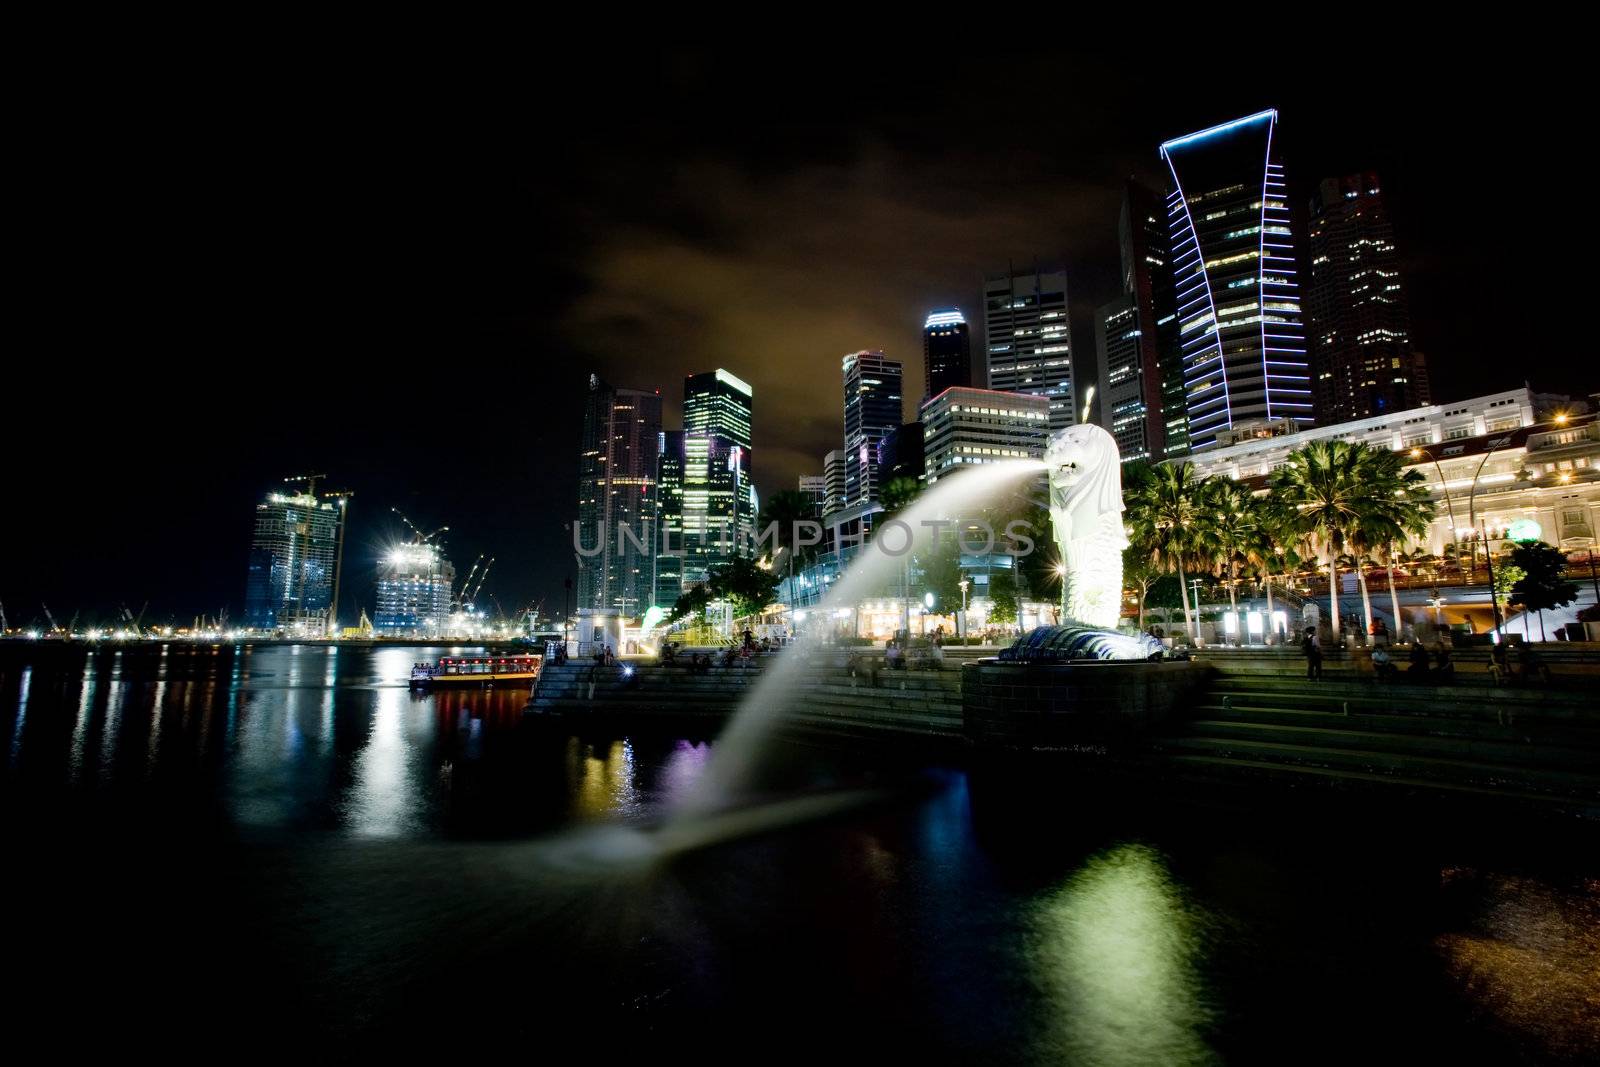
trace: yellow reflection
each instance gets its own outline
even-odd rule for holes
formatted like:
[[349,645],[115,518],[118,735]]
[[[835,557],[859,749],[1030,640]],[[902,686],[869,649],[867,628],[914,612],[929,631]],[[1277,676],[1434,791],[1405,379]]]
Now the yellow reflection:
[[1575,1062],[1600,1062],[1600,878],[1563,891],[1533,878],[1479,873],[1463,869],[1448,869],[1442,873],[1446,889],[1470,894],[1480,905],[1469,930],[1447,933],[1436,941],[1447,970],[1468,996],[1508,1027],[1534,1039],[1555,1056]]
[[1101,1065],[1144,1064],[1204,1064],[1217,1059],[1202,1035],[1210,1017],[1195,966],[1200,948],[1196,917],[1172,881],[1159,854],[1145,846],[1127,845],[1097,855],[1040,906],[1035,961],[1053,1006],[1052,1058]]
[[578,815],[589,818],[631,814],[639,804],[634,778],[633,752],[629,741],[612,741],[608,747],[583,745],[575,740],[569,753],[573,772],[577,778],[575,804]]

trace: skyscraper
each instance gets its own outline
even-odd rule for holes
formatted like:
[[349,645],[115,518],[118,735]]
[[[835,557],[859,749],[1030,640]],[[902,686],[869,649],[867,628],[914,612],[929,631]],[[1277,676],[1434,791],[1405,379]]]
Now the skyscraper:
[[312,479],[310,490],[293,494],[271,493],[257,507],[248,565],[245,604],[245,627],[257,630],[285,629],[296,633],[322,635],[326,630],[337,579],[338,548],[344,509],[338,502],[317,497]]
[[1430,391],[1424,358],[1411,347],[1407,302],[1399,271],[1399,258],[1377,175],[1371,172],[1323,181],[1311,202],[1309,230],[1310,276],[1306,300],[1311,324],[1311,354],[1316,383],[1317,419],[1324,423],[1342,422],[1429,405]]
[[650,606],[653,593],[654,569],[650,554],[656,511],[656,485],[662,409],[659,391],[616,388],[591,374],[586,403],[580,464],[579,543],[586,549],[601,548],[597,554],[580,557],[578,608],[637,616]]
[[1159,460],[1187,452],[1187,422],[1183,397],[1181,361],[1176,357],[1177,325],[1167,251],[1168,233],[1158,196],[1132,180],[1126,184],[1119,225],[1123,295],[1096,311],[1097,398],[1101,424],[1115,436],[1123,460]]
[[903,424],[883,437],[878,446],[878,467],[883,485],[898,478],[907,478],[920,482],[924,474],[924,425],[920,421]]
[[925,478],[930,485],[971,465],[1043,456],[1049,433],[1049,401],[1046,397],[958,387],[949,389],[926,402],[921,408],[925,437]]
[[451,610],[454,568],[437,545],[417,540],[394,547],[382,562],[384,570],[378,582],[376,611],[373,617],[373,629],[386,636],[439,637],[445,634]]
[[670,609],[683,591],[682,582],[684,461],[685,455],[683,431],[664,431],[660,434],[657,482],[657,521],[653,546],[655,572],[653,605]]
[[818,516],[823,515],[827,494],[827,480],[825,475],[799,475],[797,485],[797,491],[804,495],[812,501]]
[[844,508],[847,495],[847,465],[844,449],[829,451],[824,458],[824,475],[826,490],[823,505],[823,514],[827,515]]
[[683,426],[685,434],[717,435],[748,450],[752,444],[752,420],[753,392],[750,386],[726,370],[718,369],[686,377],[684,393]]
[[755,525],[756,499],[750,475],[753,405],[753,389],[727,370],[720,369],[685,377],[684,428],[680,438],[682,450],[669,461],[679,468],[681,484],[668,490],[677,498],[681,543],[668,546],[681,556],[679,588],[685,591],[707,581],[713,567],[734,557],[741,539],[749,537]]
[[1267,110],[1162,143],[1160,150],[1172,176],[1167,208],[1173,279],[1191,446],[1199,449],[1216,443],[1218,432],[1244,421],[1290,419],[1309,422],[1314,411],[1285,181],[1276,139],[1277,112]]
[[970,387],[973,383],[969,328],[960,309],[940,309],[928,315],[925,321],[923,339],[924,343],[925,399],[935,396],[953,386]]
[[1049,401],[1051,429],[1061,429],[1077,421],[1067,297],[1067,281],[1064,269],[1035,268],[1032,272],[1009,271],[988,277],[984,292],[986,354],[989,389],[1043,396]]
[[843,359],[846,480],[845,508],[876,501],[881,484],[878,469],[878,447],[883,437],[900,427],[902,416],[903,370],[901,362],[888,359],[881,350],[854,352]]

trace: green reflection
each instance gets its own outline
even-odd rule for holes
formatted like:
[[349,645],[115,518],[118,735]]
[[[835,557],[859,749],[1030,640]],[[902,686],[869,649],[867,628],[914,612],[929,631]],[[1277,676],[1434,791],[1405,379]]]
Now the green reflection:
[[1052,1015],[1046,1038],[1052,1058],[1099,1065],[1150,1064],[1205,1064],[1218,1059],[1202,1035],[1210,1019],[1196,965],[1200,944],[1198,919],[1172,881],[1159,854],[1146,846],[1125,845],[1094,856],[1064,884],[1040,903],[1035,925],[1034,961]]

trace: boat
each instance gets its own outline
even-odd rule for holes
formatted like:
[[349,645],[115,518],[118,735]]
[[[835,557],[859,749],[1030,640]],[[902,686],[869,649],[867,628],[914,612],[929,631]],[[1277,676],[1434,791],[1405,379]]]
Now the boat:
[[417,663],[413,665],[410,681],[412,688],[423,688],[442,685],[458,686],[462,685],[531,682],[537,678],[543,659],[542,655],[512,655],[508,656],[450,657],[440,659],[437,664]]

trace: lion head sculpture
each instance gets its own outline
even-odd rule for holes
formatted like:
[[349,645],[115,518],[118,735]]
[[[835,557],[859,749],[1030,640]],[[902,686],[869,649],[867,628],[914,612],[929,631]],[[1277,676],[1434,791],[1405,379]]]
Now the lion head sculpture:
[[1120,456],[1115,440],[1104,428],[1090,424],[1080,424],[1058,431],[1050,437],[1044,456],[1050,490],[1050,508],[1057,542],[1062,542],[1093,535],[1101,529],[1103,515],[1122,512]]

